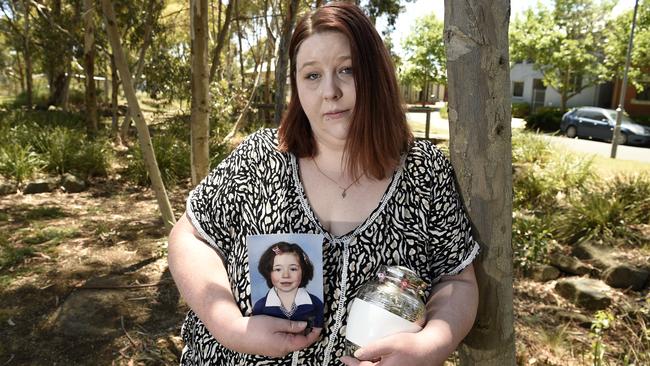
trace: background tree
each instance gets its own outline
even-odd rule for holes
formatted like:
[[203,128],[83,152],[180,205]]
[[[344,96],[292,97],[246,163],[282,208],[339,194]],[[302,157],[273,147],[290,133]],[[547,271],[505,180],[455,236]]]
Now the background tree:
[[[610,20],[605,30],[604,59],[605,69],[604,78],[609,79],[622,79],[625,65],[627,46],[629,40],[633,11],[629,10]],[[643,81],[648,82],[647,75],[650,70],[650,1],[641,1],[639,5],[634,38],[634,45],[631,56],[631,62],[628,77],[629,82],[635,86],[638,91],[642,91],[643,87]]]
[[450,140],[449,148],[461,195],[473,224],[473,233],[481,245],[481,253],[475,265],[480,294],[477,319],[474,327],[460,348],[461,365],[515,365],[515,342],[513,324],[513,275],[511,237],[512,227],[512,169],[510,91],[508,46],[509,0],[470,0],[461,2],[445,0],[445,37],[448,77]]
[[424,103],[427,99],[426,92],[430,83],[446,83],[446,66],[445,47],[443,39],[443,22],[438,20],[432,12],[431,14],[416,19],[416,22],[404,42],[404,49],[406,53],[406,60],[401,75],[402,81],[407,82],[414,86],[419,88],[424,91],[421,95],[421,101]]
[[192,184],[197,185],[208,173],[210,167],[209,160],[209,116],[210,102],[209,85],[210,69],[208,63],[208,40],[209,36],[208,19],[208,0],[192,0],[190,4],[191,8],[190,14],[191,20],[191,48],[192,52],[191,71],[192,98],[191,127],[191,166]]
[[534,67],[542,72],[545,85],[552,87],[561,95],[561,110],[566,110],[567,101],[587,87],[600,83],[603,73],[603,52],[605,21],[604,15],[610,13],[614,5],[612,1],[607,0],[602,3],[597,3],[593,0],[554,0],[554,8],[548,8],[539,2],[536,10],[528,9],[521,18],[517,16],[510,30],[510,50],[513,60],[518,62],[528,60],[534,62]]
[[93,0],[83,0],[84,38],[84,53],[83,57],[84,61],[85,79],[85,115],[87,123],[87,128],[90,135],[96,135],[98,128],[97,103],[97,97],[94,79],[95,75],[95,6]]
[[282,32],[280,38],[279,48],[277,52],[277,59],[275,71],[275,82],[276,88],[274,112],[274,119],[275,125],[279,125],[285,107],[286,89],[286,83],[288,71],[289,43],[291,35],[295,26],[298,10],[299,0],[287,0],[285,8],[285,16],[282,28]]

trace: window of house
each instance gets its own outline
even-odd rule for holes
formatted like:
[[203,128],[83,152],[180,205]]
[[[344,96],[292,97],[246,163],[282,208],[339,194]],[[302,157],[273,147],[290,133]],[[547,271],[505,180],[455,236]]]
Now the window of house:
[[524,89],[524,82],[520,82],[518,81],[512,83],[512,96],[515,97],[523,97]]
[[572,93],[574,92],[578,92],[581,90],[582,86],[582,76],[581,74],[571,73],[569,76],[568,91]]

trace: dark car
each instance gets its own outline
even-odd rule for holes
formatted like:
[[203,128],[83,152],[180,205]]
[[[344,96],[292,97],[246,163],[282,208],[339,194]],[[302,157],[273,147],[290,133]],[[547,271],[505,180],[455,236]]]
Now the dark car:
[[[571,138],[578,137],[584,137],[608,141],[611,141],[616,120],[616,116],[617,112],[615,110],[593,107],[579,107],[571,110],[563,115],[560,127],[561,131]],[[650,127],[644,126],[636,123],[624,114],[621,121],[621,131],[618,144],[650,145]]]

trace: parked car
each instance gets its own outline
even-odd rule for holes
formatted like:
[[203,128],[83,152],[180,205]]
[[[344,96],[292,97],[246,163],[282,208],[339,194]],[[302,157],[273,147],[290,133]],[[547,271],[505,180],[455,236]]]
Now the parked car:
[[[616,116],[617,112],[615,110],[593,107],[579,107],[571,110],[563,115],[560,127],[561,131],[569,138],[582,137],[611,141],[616,120]],[[650,127],[644,126],[636,123],[628,116],[624,114],[621,121],[620,133],[618,142],[619,144],[650,145]]]

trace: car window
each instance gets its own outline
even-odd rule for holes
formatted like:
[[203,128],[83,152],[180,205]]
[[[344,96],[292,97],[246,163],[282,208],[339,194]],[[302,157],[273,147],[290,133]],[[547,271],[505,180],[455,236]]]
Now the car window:
[[580,117],[596,120],[600,121],[601,120],[605,118],[605,117],[602,113],[595,111],[581,111],[580,113]]
[[[630,117],[623,114],[622,117],[622,122],[629,123],[635,123]],[[616,117],[617,113],[616,112],[612,112],[611,111],[610,116],[614,121],[616,121]]]

